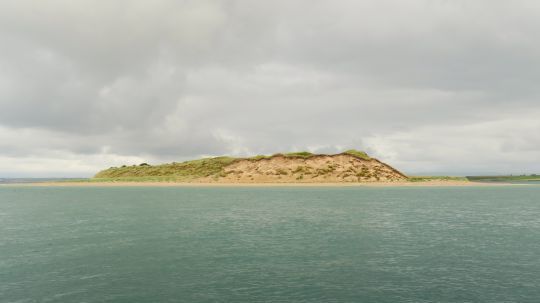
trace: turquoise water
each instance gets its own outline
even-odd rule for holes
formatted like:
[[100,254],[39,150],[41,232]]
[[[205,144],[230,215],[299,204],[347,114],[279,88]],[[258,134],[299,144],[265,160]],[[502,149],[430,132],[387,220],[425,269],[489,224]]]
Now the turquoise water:
[[538,302],[540,298],[540,185],[508,187],[384,188],[188,188],[21,187],[0,186],[0,302]]

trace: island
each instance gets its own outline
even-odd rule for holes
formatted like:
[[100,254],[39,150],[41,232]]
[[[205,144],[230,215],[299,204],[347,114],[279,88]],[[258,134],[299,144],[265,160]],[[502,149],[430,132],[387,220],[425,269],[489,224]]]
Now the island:
[[455,177],[409,177],[395,168],[375,158],[371,157],[366,152],[355,150],[348,150],[341,153],[333,154],[317,154],[306,152],[279,153],[271,155],[259,155],[251,157],[233,157],[223,156],[156,165],[144,163],[136,165],[124,165],[120,167],[111,167],[99,172],[87,182],[133,184],[220,184],[279,184],[328,185],[335,184],[342,185],[367,184],[371,185],[422,184],[454,184],[461,185],[468,182],[467,178]]
[[90,178],[70,178],[58,180],[36,180],[32,182],[12,182],[11,185],[44,186],[393,186],[499,186],[537,184],[540,180],[539,175],[501,176],[408,176],[390,165],[370,156],[365,152],[352,149],[340,153],[332,154],[318,154],[304,151],[247,157],[218,156],[186,161],[152,165],[145,163],[108,168],[99,172]]
[[280,153],[269,156],[263,155],[243,158],[227,157],[214,157],[176,163],[176,162],[158,165],[151,165],[144,163],[137,165],[117,167],[112,167],[96,174],[93,179],[101,181],[157,181],[211,183],[330,183],[353,182],[389,182],[406,181],[408,177],[393,167],[369,156],[364,152],[353,150],[349,150],[342,153],[334,154],[315,154],[308,152]]

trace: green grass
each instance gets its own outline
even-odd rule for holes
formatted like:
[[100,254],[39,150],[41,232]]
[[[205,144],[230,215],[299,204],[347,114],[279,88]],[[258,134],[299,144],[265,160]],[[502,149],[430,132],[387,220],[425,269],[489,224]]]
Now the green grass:
[[[299,152],[281,153],[277,153],[270,156],[264,155],[259,155],[251,157],[245,158],[240,158],[238,159],[258,160],[263,159],[267,159],[280,156],[284,157],[295,158],[305,158],[305,159],[318,156],[331,156],[327,154],[316,154],[306,151],[301,151]],[[366,160],[370,160],[371,158],[365,152],[352,149],[346,151],[342,153]]]
[[447,176],[409,176],[409,181],[412,182],[418,182],[437,181],[467,181],[469,180],[465,177]]
[[355,149],[351,149],[346,151],[342,154],[346,154],[350,155],[366,160],[370,160],[371,158],[365,152],[356,150]]
[[263,159],[268,159],[272,157],[273,156],[262,155],[258,155],[256,156],[245,158],[246,159],[251,160],[255,160],[255,161]]
[[149,165],[141,166],[130,166],[118,168],[110,168],[100,172],[93,178],[101,179],[134,178],[146,177],[149,178],[162,177],[167,176],[176,179],[192,179],[211,176],[220,173],[224,167],[235,161],[237,159],[230,157],[218,157],[214,158],[208,158],[178,163],[165,164],[153,166]]
[[521,175],[513,176],[515,175],[497,176],[468,176],[467,179],[471,181],[479,181],[500,182],[525,181],[540,181],[540,175],[532,174],[534,175]]
[[302,152],[294,152],[283,154],[286,157],[295,157],[308,158],[316,155],[310,152],[304,151],[300,151]]

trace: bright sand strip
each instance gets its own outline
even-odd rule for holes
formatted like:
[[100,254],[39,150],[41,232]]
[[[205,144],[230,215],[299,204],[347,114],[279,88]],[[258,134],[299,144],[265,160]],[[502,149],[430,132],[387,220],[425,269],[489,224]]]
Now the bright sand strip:
[[221,183],[171,182],[126,182],[122,181],[116,182],[48,182],[20,184],[10,184],[8,185],[27,186],[41,186],[45,187],[52,186],[77,187],[168,187],[429,187],[452,186],[506,186],[510,185],[514,186],[520,184],[500,183],[489,183],[462,181],[449,181],[435,180],[433,181],[411,182],[374,182],[354,183],[350,182],[338,183]]

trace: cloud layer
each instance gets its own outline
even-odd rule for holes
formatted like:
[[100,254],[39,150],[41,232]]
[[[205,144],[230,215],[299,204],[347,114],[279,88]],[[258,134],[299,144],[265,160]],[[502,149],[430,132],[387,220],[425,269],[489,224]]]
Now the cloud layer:
[[536,84],[540,76],[540,41],[536,38],[540,24],[540,4],[536,1],[397,0],[357,1],[256,1],[158,0],[154,1],[8,0],[0,2],[0,176],[89,176],[104,167],[143,162],[155,163],[221,154],[242,155],[306,149],[317,152],[334,152],[349,148],[362,149],[410,174],[536,173],[540,171],[540,87]]

